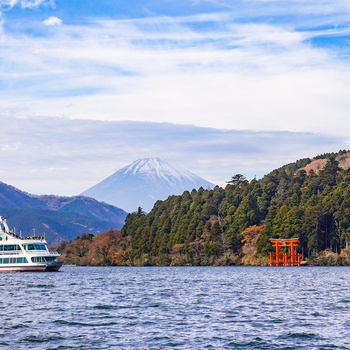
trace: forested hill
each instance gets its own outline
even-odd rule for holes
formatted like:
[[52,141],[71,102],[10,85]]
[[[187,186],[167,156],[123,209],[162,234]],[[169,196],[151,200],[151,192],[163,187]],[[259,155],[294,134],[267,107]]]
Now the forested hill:
[[[334,263],[349,263],[347,244],[350,234],[350,170],[345,165],[350,153],[343,151],[336,154],[329,154],[318,156],[313,159],[303,159],[287,165],[273,171],[262,179],[249,181],[242,175],[238,174],[232,177],[225,188],[216,187],[212,190],[185,191],[181,196],[172,196],[164,201],[158,201],[148,215],[144,214],[141,209],[135,213],[129,214],[117,240],[114,253],[118,255],[118,264],[137,265],[221,265],[244,264],[267,264],[270,247],[269,239],[299,237],[301,242],[299,249],[305,259],[309,259],[320,264],[329,262],[325,261],[326,257],[338,260]],[[312,168],[312,163],[324,158],[324,165],[316,171]]]

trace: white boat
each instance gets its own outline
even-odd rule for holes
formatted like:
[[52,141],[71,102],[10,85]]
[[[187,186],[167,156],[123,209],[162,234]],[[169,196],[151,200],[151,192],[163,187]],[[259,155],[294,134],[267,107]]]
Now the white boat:
[[10,230],[5,219],[0,216],[0,272],[33,272],[58,271],[64,264],[56,259],[61,255],[57,252],[48,251],[46,240],[42,237],[35,236],[21,237]]

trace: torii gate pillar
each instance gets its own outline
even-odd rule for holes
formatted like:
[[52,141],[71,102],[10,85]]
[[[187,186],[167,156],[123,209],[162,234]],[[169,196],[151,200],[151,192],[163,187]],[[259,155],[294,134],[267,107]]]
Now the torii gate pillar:
[[[275,254],[271,253],[270,256],[270,266],[300,266],[300,254],[296,254],[296,248],[299,244],[299,238],[283,239],[274,239],[273,237],[270,241],[274,249],[275,247]],[[281,254],[282,249],[285,251]]]

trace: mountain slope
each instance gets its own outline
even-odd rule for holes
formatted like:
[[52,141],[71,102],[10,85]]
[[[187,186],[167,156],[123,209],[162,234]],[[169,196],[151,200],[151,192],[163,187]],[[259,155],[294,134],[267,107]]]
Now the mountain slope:
[[8,208],[19,209],[23,208],[42,209],[47,209],[46,205],[40,201],[37,197],[32,196],[12,186],[6,184],[0,181],[0,208]]
[[316,173],[317,175],[322,170],[323,170],[328,161],[329,157],[333,155],[338,163],[338,166],[342,169],[346,169],[350,168],[350,152],[349,152],[344,151],[346,150],[342,151],[337,154],[329,154],[327,159],[325,154],[325,156],[319,156],[315,158],[311,159],[309,164],[299,170],[305,170],[309,175],[311,171],[312,171]]
[[213,184],[194,174],[186,170],[179,168],[175,168],[165,161],[158,158],[146,158],[137,160],[131,164],[121,169],[109,177],[92,187],[82,193],[82,195],[92,197],[98,200],[112,204],[129,212],[136,211],[138,207],[142,207],[146,211],[150,211],[157,200],[164,200],[170,195],[182,194],[186,190],[197,189],[201,187],[205,189],[214,188]]
[[123,225],[127,212],[108,204],[99,202],[95,199],[81,196],[71,197],[63,197],[51,195],[35,196],[24,192],[10,185],[0,182],[0,215],[7,217],[10,228],[27,235],[35,232],[37,235],[46,236],[48,243],[58,242],[62,240],[69,240],[84,233],[90,233],[97,234],[109,229],[120,229]]
[[114,223],[114,227],[120,228],[123,226],[126,215],[125,211],[112,205],[106,203],[102,203],[92,198],[80,196],[76,196],[74,200],[65,205],[58,209],[59,212],[69,213],[73,213],[81,215],[92,219]]
[[30,209],[15,209],[1,208],[0,211],[1,215],[9,219],[7,221],[10,228],[15,230],[19,234],[24,236],[29,235],[44,236],[49,244],[61,242],[62,240],[69,241],[85,233],[91,233],[95,235],[118,226],[114,223],[91,218],[86,216],[70,212],[71,213],[64,213],[57,211]]

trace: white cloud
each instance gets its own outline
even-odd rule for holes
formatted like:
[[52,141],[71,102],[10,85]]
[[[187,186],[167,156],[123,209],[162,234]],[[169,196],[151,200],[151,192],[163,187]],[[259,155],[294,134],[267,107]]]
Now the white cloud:
[[276,168],[301,158],[315,156],[321,153],[336,151],[347,147],[344,139],[320,134],[308,133],[273,132],[261,132],[222,130],[164,123],[90,121],[86,120],[71,120],[64,118],[30,117],[25,118],[1,117],[2,124],[6,126],[6,132],[2,136],[3,148],[0,144],[0,154],[2,161],[6,166],[0,168],[0,180],[30,193],[41,194],[74,195],[80,193],[140,157],[159,157],[167,160],[171,163],[189,170],[215,183],[223,186],[235,173],[241,173],[251,179],[256,175],[260,177]]
[[[349,9],[343,1],[335,5],[335,11],[326,0],[317,4],[299,1],[287,1],[285,7],[276,5],[276,1],[264,1],[262,5],[258,2],[243,2],[242,11],[175,17],[160,16],[155,18],[100,21],[78,25],[64,25],[60,31],[33,36],[27,32],[6,33],[0,52],[0,61],[5,69],[0,72],[0,80],[6,87],[0,91],[2,113],[19,107],[22,115],[59,115],[80,118],[113,120],[160,121],[233,129],[278,130],[329,132],[344,136],[350,126],[349,114],[350,69],[349,62],[340,53],[326,47],[317,47],[309,41],[315,37],[338,34],[346,31],[346,27],[325,29],[325,23],[343,23],[349,14]],[[287,22],[273,17],[284,12],[297,19]],[[313,27],[307,17],[307,13],[315,13]],[[58,24],[57,20],[48,18],[46,24]],[[272,20],[266,21],[265,16],[272,10]],[[239,15],[245,20],[240,22]]]
[[18,0],[0,0],[0,9],[7,8],[11,8],[15,6],[18,2]]
[[58,26],[62,24],[62,20],[60,18],[53,16],[52,16],[47,19],[43,21],[43,24],[47,26]]
[[55,6],[55,0],[22,0],[22,6],[25,7],[33,8],[38,7],[43,5],[48,6]]
[[21,148],[21,144],[20,142],[16,142],[12,144],[5,144],[2,146],[1,146],[0,150],[5,152],[9,152],[9,151],[11,152],[19,150],[20,146]]
[[[237,11],[178,17],[163,16],[151,18],[86,22],[75,25],[66,23],[57,31],[43,30],[42,26],[28,22],[23,30],[4,25],[0,47],[0,63],[3,68],[0,72],[0,118],[7,131],[1,138],[0,151],[5,167],[0,169],[0,180],[32,193],[77,194],[140,157],[160,157],[200,175],[215,183],[222,184],[237,172],[250,177],[262,175],[281,165],[303,158],[348,147],[350,84],[350,66],[346,53],[314,44],[312,39],[348,34],[347,22],[350,9],[343,0],[331,7],[323,0],[305,5],[305,1],[286,1],[292,20],[273,18],[282,12],[282,6],[268,7],[277,1],[269,1],[246,3]],[[51,3],[47,1],[9,1],[8,6],[38,6]],[[57,16],[44,20],[45,25],[58,25],[62,22]],[[178,123],[185,125],[151,124],[143,121]],[[277,130],[301,131],[309,133],[272,132]],[[226,5],[239,6],[233,1],[221,1]],[[187,124],[211,128],[207,129],[194,127]],[[316,14],[309,20],[308,13]],[[49,119],[45,116],[63,116]],[[133,123],[120,120],[139,121]],[[341,24],[333,27],[330,23]]]
[[15,6],[17,5],[24,9],[33,9],[44,5],[47,6],[54,6],[54,0],[0,0],[0,10],[7,10],[11,9]]

